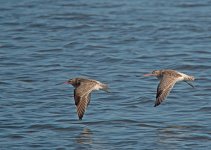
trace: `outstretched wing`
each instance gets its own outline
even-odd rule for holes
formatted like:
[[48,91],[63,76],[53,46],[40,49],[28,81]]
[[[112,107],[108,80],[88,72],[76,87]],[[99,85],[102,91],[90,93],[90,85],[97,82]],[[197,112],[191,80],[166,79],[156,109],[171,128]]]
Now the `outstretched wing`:
[[80,120],[82,120],[84,114],[89,103],[90,103],[91,93],[90,93],[86,95],[85,94],[82,98],[81,96],[77,105],[76,104],[77,108],[77,113]]
[[74,94],[75,104],[77,108],[77,113],[80,120],[81,120],[85,112],[88,105],[89,105],[91,97],[91,93],[94,88],[95,84],[89,83],[81,83],[81,85],[74,90]]
[[154,107],[158,106],[161,102],[165,100],[165,99],[169,94],[173,87],[177,81],[175,77],[169,76],[168,75],[164,75],[162,79],[161,79],[159,84],[157,88],[157,92],[156,99]]

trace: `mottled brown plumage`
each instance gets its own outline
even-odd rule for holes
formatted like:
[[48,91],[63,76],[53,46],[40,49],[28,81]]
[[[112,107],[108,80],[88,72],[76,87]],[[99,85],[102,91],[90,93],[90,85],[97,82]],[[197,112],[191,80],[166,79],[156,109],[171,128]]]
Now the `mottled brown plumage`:
[[77,109],[77,113],[80,120],[82,120],[84,114],[88,105],[89,105],[91,97],[91,92],[94,90],[102,90],[106,91],[108,90],[108,86],[107,85],[95,80],[83,78],[75,78],[67,81],[66,83],[73,85],[75,87],[74,92],[75,106],[76,104]]
[[177,71],[173,70],[156,70],[149,74],[145,74],[145,76],[156,76],[160,81],[159,85],[158,83],[156,98],[155,105],[154,105],[155,107],[159,105],[162,101],[166,100],[165,99],[169,94],[171,90],[175,84],[176,82],[183,81],[190,85],[190,86],[194,87],[193,85],[186,81],[193,81],[195,77],[187,75]]

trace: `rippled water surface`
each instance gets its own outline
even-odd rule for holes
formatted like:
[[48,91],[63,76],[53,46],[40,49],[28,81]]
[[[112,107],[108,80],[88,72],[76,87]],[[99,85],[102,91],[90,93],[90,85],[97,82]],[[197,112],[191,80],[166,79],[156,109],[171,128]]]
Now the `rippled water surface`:
[[[69,149],[159,149],[211,149],[211,21],[211,4],[210,0],[198,1],[193,0],[183,1],[152,0],[116,1],[110,0],[104,1],[92,0],[88,1],[40,0],[2,0],[0,7],[0,85],[1,92],[0,97],[0,150],[19,149],[23,150],[36,149],[62,150]],[[88,109],[82,121],[78,120],[73,98],[73,87],[60,83],[77,76],[86,76],[108,84],[110,88],[110,93],[99,91],[94,92]],[[158,80],[154,79],[141,76],[156,69],[164,68],[174,69],[195,76],[195,89],[183,82],[176,84],[167,100],[157,107],[153,108]]]

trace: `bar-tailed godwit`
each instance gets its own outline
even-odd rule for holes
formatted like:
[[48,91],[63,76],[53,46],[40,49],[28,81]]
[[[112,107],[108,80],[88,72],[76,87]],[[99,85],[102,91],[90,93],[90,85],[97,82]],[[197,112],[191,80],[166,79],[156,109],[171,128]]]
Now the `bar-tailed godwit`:
[[190,83],[187,81],[193,81],[195,77],[187,75],[183,73],[173,70],[155,70],[150,74],[146,74],[143,76],[155,76],[160,80],[160,84],[159,82],[157,89],[156,99],[154,107],[158,106],[168,95],[175,84],[176,82],[183,81],[190,85],[190,86],[195,87]]
[[74,96],[75,104],[77,108],[77,113],[80,120],[82,120],[84,114],[90,102],[91,94],[92,91],[95,90],[102,90],[106,91],[108,90],[108,86],[107,85],[95,80],[83,78],[73,78],[75,79],[71,79],[64,83],[70,84],[75,87],[74,92]]

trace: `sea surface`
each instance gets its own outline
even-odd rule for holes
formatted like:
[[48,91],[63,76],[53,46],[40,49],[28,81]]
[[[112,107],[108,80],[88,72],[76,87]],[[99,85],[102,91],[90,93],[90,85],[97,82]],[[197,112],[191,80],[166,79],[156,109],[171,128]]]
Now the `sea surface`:
[[[154,149],[165,150],[211,150],[211,1],[181,0],[123,0],[119,1],[109,0],[44,0],[1,0],[0,5],[0,150],[94,150],[115,150],[123,149],[150,150]],[[78,120],[73,97],[73,87],[62,83],[69,79],[80,76],[98,80],[109,85],[111,92],[97,91],[93,92],[90,104],[82,120]],[[167,98],[159,107],[153,107],[155,99],[158,80],[153,77],[146,77],[142,75],[157,69],[174,69],[195,76],[194,89],[184,82],[177,83]]]

